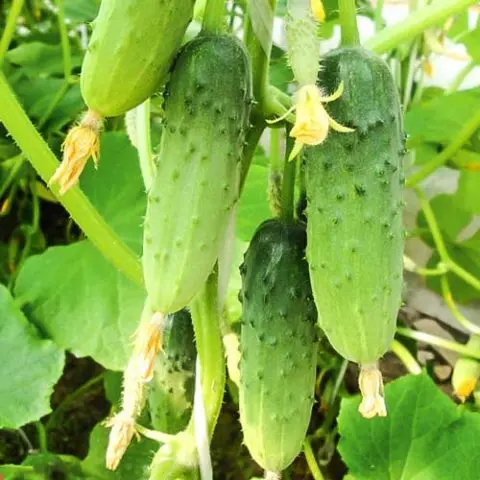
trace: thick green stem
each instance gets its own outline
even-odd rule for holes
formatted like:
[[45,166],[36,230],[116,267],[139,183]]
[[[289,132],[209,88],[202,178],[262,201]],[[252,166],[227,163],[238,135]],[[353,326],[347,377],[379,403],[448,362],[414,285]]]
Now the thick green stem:
[[307,436],[304,441],[303,448],[306,460],[312,476],[315,480],[324,480],[324,477],[319,467],[311,446],[310,441]]
[[416,375],[421,374],[422,370],[420,366],[408,349],[402,344],[395,339],[390,346],[391,351],[398,357],[410,373]]
[[370,49],[378,53],[385,53],[397,46],[404,41],[414,37],[421,33],[426,29],[432,26],[440,23],[447,18],[471,5],[475,4],[477,0],[437,0],[429,5],[418,10],[408,16],[405,20],[383,30],[371,38],[365,43],[365,47]]
[[205,7],[202,25],[202,30],[208,33],[217,34],[223,32],[225,28],[225,19],[226,11],[225,0],[208,0]]
[[[250,55],[252,63],[253,81],[253,91],[255,99],[259,105],[259,110],[263,112],[268,89],[269,82],[268,77],[272,39],[270,36],[268,45],[264,40],[262,44],[255,32],[254,26],[252,22],[251,13],[249,10],[254,3],[251,2],[247,14],[245,25],[244,42],[246,45]],[[270,18],[263,18],[264,24],[262,25],[265,30],[271,32],[273,28],[274,14],[276,6],[276,0],[268,0],[270,11]]]
[[290,161],[289,160],[290,153],[293,147],[293,140],[289,135],[291,126],[287,125],[286,132],[287,146],[285,155],[282,188],[282,218],[289,220],[293,220],[294,216],[294,201],[296,170],[296,160]]
[[341,30],[341,42],[343,46],[352,45],[359,45],[360,41],[359,36],[356,15],[356,4],[355,0],[339,0],[339,11]]
[[384,0],[377,0],[375,11],[374,24],[375,22],[375,32],[377,33],[381,30],[383,29],[384,25],[383,20],[383,16]]
[[242,162],[242,166],[239,192],[241,193],[243,189],[254,154],[257,146],[259,142],[265,127],[264,121],[259,119],[254,121],[254,125],[249,132],[246,139],[247,144],[243,153]]
[[[63,196],[58,196],[59,200],[91,241],[113,265],[139,285],[143,285],[143,275],[140,261],[133,251],[128,248],[108,225],[79,187],[75,187]],[[47,184],[58,166],[58,162],[53,153],[33,125],[18,101],[3,75],[0,73],[0,119],[37,172]],[[58,193],[58,187],[52,187],[53,192]]]
[[434,172],[438,168],[447,163],[450,159],[475,133],[480,127],[480,109],[464,124],[462,128],[452,140],[448,146],[432,159],[421,167],[418,171],[408,177],[406,183],[406,187],[413,187]]
[[[217,301],[218,289],[218,276],[216,270],[208,279],[203,290],[194,300],[190,306],[195,335],[197,353],[201,368],[201,381],[209,435],[211,440],[214,431],[223,400],[226,376],[225,362]],[[187,428],[191,430],[194,426],[192,420]]]
[[423,343],[429,344],[455,352],[467,357],[476,358],[474,359],[480,360],[480,352],[474,350],[462,344],[459,344],[455,342],[438,337],[434,335],[404,327],[397,327],[396,331],[399,335],[419,341]]
[[2,65],[6,54],[8,50],[15,31],[17,19],[23,7],[24,0],[13,0],[11,3],[10,8],[5,27],[0,40],[0,69]]

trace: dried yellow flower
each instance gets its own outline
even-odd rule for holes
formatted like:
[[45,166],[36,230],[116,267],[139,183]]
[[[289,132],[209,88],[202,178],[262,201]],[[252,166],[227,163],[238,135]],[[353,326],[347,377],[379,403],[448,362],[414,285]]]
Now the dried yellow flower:
[[384,392],[382,375],[378,368],[378,367],[375,361],[374,363],[362,365],[359,377],[359,385],[362,396],[362,400],[358,410],[362,415],[362,416],[368,419],[378,416],[385,417],[387,413],[384,397]]
[[94,112],[88,111],[83,118],[79,125],[72,128],[68,133],[63,145],[63,158],[62,162],[50,180],[49,184],[58,183],[60,187],[60,194],[67,192],[72,186],[76,184],[89,158],[92,157],[96,167],[98,164],[100,146],[99,137],[100,131],[102,127],[102,118]]
[[140,324],[135,333],[135,337],[134,352],[132,358],[136,365],[137,370],[137,374],[142,381],[147,383],[152,379],[153,375],[155,361],[162,344],[162,337],[165,320],[165,315],[156,311],[149,321]]
[[106,455],[106,467],[110,470],[115,470],[118,466],[133,437],[136,433],[134,420],[122,411],[106,422],[106,426],[111,426],[112,428],[109,435],[109,440]]

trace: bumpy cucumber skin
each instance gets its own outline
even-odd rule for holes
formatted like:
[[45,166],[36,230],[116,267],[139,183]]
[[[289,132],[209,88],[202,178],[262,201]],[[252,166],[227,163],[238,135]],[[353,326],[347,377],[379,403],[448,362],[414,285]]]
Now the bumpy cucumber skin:
[[332,345],[345,359],[360,363],[374,362],[385,353],[394,337],[397,313],[401,303],[402,275],[402,260],[404,233],[402,225],[404,136],[397,91],[387,65],[372,53],[360,48],[352,47],[334,50],[323,58],[319,82],[322,90],[331,94],[343,80],[345,88],[341,98],[326,105],[327,111],[336,121],[355,129],[355,133],[339,133],[331,130],[324,144],[305,150],[307,201],[307,253],[313,292],[318,312],[319,323]]
[[90,109],[105,117],[121,115],[140,104],[154,93],[163,84],[174,57],[180,47],[186,29],[193,15],[194,0],[120,0],[103,0],[97,17],[94,22],[93,33],[83,63],[81,77],[81,89],[84,100]]
[[158,355],[155,366],[154,376],[150,385],[149,400],[149,408],[151,416],[151,422],[154,429],[165,433],[174,434],[184,429],[187,425],[192,411],[194,392],[194,384],[196,352],[192,320],[189,312],[185,309],[168,316],[164,328],[162,349]]
[[182,309],[201,288],[213,268],[229,217],[238,195],[240,165],[249,118],[251,99],[251,76],[249,60],[242,44],[232,36],[202,36],[187,44],[177,58],[165,96],[165,124],[157,160],[157,173],[149,194],[144,230],[144,249],[143,264],[146,288],[155,311],[170,312]]
[[316,312],[311,291],[307,264],[304,254],[306,240],[305,227],[299,224],[287,224],[277,220],[268,220],[260,226],[253,238],[241,268],[243,284],[241,294],[243,309],[241,336],[240,385],[240,418],[243,429],[245,443],[256,462],[268,471],[280,472],[286,468],[300,452],[309,423],[314,396],[317,350]]

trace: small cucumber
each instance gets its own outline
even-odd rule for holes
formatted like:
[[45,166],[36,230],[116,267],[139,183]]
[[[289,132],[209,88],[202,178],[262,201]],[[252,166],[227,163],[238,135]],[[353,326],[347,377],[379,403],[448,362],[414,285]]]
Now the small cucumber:
[[178,433],[186,427],[190,418],[193,404],[195,367],[196,352],[192,320],[189,312],[185,309],[168,316],[163,327],[163,347],[156,359],[154,374],[150,387],[148,400],[152,426],[159,431],[170,434]]
[[306,241],[305,227],[299,223],[286,223],[280,220],[268,220],[258,228],[245,255],[245,260],[241,267],[243,312],[241,333],[240,388],[240,418],[244,434],[244,441],[255,461],[267,471],[280,472],[286,468],[300,452],[309,423],[314,396],[317,354],[316,311],[311,292],[308,270],[304,252]]
[[144,246],[143,265],[146,288],[154,311],[165,313],[177,311],[186,306],[202,287],[213,268],[230,215],[238,196],[240,161],[242,156],[246,131],[248,127],[251,101],[251,75],[248,57],[240,41],[230,36],[205,35],[194,39],[183,48],[177,59],[165,92],[165,122],[157,159],[157,172],[149,193],[144,229]]
[[81,77],[81,89],[83,97],[89,109],[104,117],[108,117],[120,115],[137,106],[153,94],[163,84],[174,57],[180,47],[184,34],[193,15],[194,0],[141,0],[103,0],[97,17],[93,23],[93,31],[83,63]]
[[363,364],[375,363],[388,349],[393,339],[398,311],[401,301],[404,232],[402,224],[403,196],[403,180],[402,163],[405,137],[402,125],[402,116],[395,84],[386,63],[373,53],[358,47],[345,47],[330,52],[323,58],[319,86],[323,92],[333,92],[344,82],[344,92],[339,99],[326,105],[329,114],[342,124],[355,129],[353,133],[331,132],[323,144],[306,149],[303,156],[306,166],[307,212],[307,254],[314,298],[318,311],[319,324],[334,348],[346,359]]
[[[466,357],[460,357],[455,364],[452,375],[452,384],[455,395],[463,402],[473,393],[480,377],[480,363],[477,359]],[[466,345],[473,351],[480,353],[480,335],[472,335]]]

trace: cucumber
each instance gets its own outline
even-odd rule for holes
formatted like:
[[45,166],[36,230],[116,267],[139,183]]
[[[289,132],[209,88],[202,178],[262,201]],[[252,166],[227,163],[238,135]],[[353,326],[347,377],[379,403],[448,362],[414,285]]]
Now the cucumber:
[[375,362],[384,354],[393,340],[397,315],[401,300],[404,233],[402,224],[403,190],[402,160],[404,153],[404,137],[397,91],[387,65],[373,53],[357,47],[348,47],[332,51],[323,58],[323,69],[319,80],[321,89],[328,92],[335,90],[343,80],[345,88],[340,99],[326,105],[329,114],[339,122],[355,129],[354,133],[339,133],[332,131],[322,146],[307,148],[303,156],[306,166],[307,212],[307,255],[313,292],[319,316],[319,323],[332,345],[344,358],[357,363]]
[[267,471],[280,472],[290,464],[301,450],[310,419],[314,396],[317,354],[316,311],[311,291],[307,264],[305,258],[306,235],[304,226],[299,223],[289,223],[279,220],[267,220],[257,230],[245,255],[244,263],[241,267],[242,279],[241,297],[243,309],[240,348],[241,348],[239,397],[240,419],[244,434],[244,441],[255,461]]
[[240,162],[242,156],[246,131],[248,127],[251,102],[251,75],[248,57],[240,41],[231,36],[207,35],[194,39],[183,48],[177,59],[165,92],[165,122],[156,163],[157,172],[149,193],[144,228],[143,268],[146,287],[153,310],[164,314],[177,311],[186,306],[203,285],[214,266],[231,211],[238,197]]
[[[464,357],[460,357],[456,362],[453,370],[451,383],[452,382],[454,393],[462,402],[465,402],[475,389],[480,377],[480,362],[474,358]],[[480,335],[472,335],[466,345],[473,351],[480,352]]]
[[184,34],[193,15],[194,0],[141,0],[102,0],[97,18],[93,21],[93,31],[83,63],[81,75],[81,89],[83,97],[90,110],[103,117],[110,117],[120,115],[137,106],[153,94],[164,82],[175,55],[180,47]]
[[170,434],[178,433],[186,427],[190,418],[193,404],[196,351],[192,321],[190,313],[185,309],[168,316],[163,327],[163,348],[159,353],[156,360],[153,378],[150,387],[148,400],[152,426],[156,430]]

